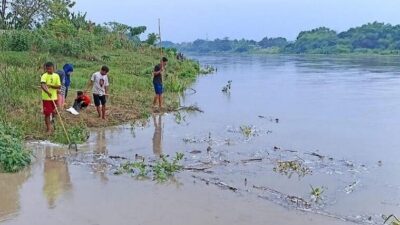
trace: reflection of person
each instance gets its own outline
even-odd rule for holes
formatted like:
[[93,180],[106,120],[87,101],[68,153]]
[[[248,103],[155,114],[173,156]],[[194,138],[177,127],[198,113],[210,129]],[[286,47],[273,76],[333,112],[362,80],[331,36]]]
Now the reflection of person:
[[97,136],[95,149],[93,150],[94,154],[93,156],[93,160],[95,163],[92,167],[93,170],[95,174],[99,174],[101,180],[107,182],[108,180],[107,176],[106,175],[108,167],[108,165],[106,161],[103,156],[107,155],[108,153],[106,139],[105,130],[103,129],[98,131],[97,132]]
[[96,148],[94,149],[94,153],[97,155],[106,155],[107,153],[107,147],[105,134],[105,130],[104,129],[100,129],[102,130],[97,131]]
[[156,156],[160,156],[162,153],[162,117],[160,114],[158,117],[158,123],[155,115],[153,115],[153,120],[155,129],[153,137],[153,152]]
[[51,208],[55,207],[55,203],[58,197],[59,197],[64,193],[71,189],[71,181],[67,162],[65,160],[59,161],[61,160],[54,160],[50,158],[59,156],[63,156],[63,152],[60,151],[49,146],[46,146],[46,158],[44,164],[44,183],[43,192],[47,199],[49,207]]

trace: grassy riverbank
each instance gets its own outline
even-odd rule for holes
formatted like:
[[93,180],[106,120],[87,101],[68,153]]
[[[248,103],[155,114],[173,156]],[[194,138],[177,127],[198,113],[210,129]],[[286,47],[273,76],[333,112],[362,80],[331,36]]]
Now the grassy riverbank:
[[[98,71],[102,65],[108,65],[110,69],[110,93],[108,113],[108,121],[98,120],[94,107],[90,107],[79,116],[73,116],[65,112],[60,113],[76,142],[82,142],[86,135],[82,130],[86,127],[96,127],[116,125],[137,119],[146,118],[150,115],[153,95],[152,82],[152,69],[160,58],[160,50],[153,47],[146,46],[125,50],[121,49],[112,51],[100,50],[77,57],[67,57],[59,55],[52,55],[43,53],[25,52],[2,52],[0,59],[0,102],[2,106],[0,110],[0,117],[3,122],[11,124],[23,133],[26,139],[50,139],[62,143],[66,143],[61,126],[51,138],[44,135],[44,128],[43,115],[41,114],[40,79],[42,72],[41,65],[47,61],[53,61],[59,68],[65,63],[72,63],[75,67],[75,71],[72,77],[72,89],[66,101],[68,105],[72,104],[77,90],[82,90],[85,86],[92,73]],[[170,60],[167,69],[167,77],[165,81],[166,97],[165,105],[168,111],[179,107],[179,94],[193,82],[199,72],[199,65],[191,60],[177,61],[172,50],[164,53]]]

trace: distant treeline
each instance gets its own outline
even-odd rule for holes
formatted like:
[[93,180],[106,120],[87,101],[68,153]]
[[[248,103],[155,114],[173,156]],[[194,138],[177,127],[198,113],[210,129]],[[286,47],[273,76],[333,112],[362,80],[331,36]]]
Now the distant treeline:
[[322,27],[307,31],[300,32],[295,41],[289,41],[284,37],[271,38],[265,37],[260,41],[240,39],[242,40],[231,40],[228,38],[220,39],[216,39],[212,41],[199,39],[193,42],[189,42],[177,44],[170,42],[164,42],[163,47],[175,48],[180,51],[189,52],[209,53],[213,52],[260,53],[278,53],[301,54],[336,54],[359,53],[384,54],[400,54],[400,25],[394,25],[375,22],[370,23],[339,33],[326,27]]

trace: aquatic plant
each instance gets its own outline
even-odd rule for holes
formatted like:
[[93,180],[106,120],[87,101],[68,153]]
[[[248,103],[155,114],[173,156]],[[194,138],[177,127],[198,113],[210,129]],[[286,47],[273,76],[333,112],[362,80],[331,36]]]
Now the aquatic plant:
[[246,125],[242,125],[241,127],[240,125],[240,130],[241,134],[247,138],[252,137],[250,136],[254,136],[255,132],[252,126]]
[[114,174],[119,175],[127,173],[139,178],[146,178],[144,177],[150,178],[158,182],[165,182],[177,172],[182,170],[183,166],[180,163],[184,156],[184,153],[176,153],[175,157],[172,160],[168,160],[168,157],[162,155],[158,161],[154,164],[146,164],[144,161],[144,157],[142,160],[134,162],[128,162],[121,164]]
[[304,165],[302,161],[298,160],[295,160],[291,161],[278,161],[276,166],[273,169],[273,171],[286,175],[290,178],[293,174],[294,173],[295,173],[300,177],[304,177],[304,176],[312,173],[311,169]]
[[18,130],[14,127],[10,125],[0,121],[0,172],[17,172],[27,166],[31,163],[31,157],[32,157],[31,153],[24,148],[24,144],[22,132]]
[[317,187],[315,188],[311,185],[310,184],[311,190],[311,197],[312,201],[317,202],[320,200],[324,199],[323,198],[322,196],[325,190],[325,188],[323,187]]
[[200,74],[201,74],[205,75],[210,74],[214,72],[215,72],[216,69],[212,66],[208,65],[205,66],[201,68],[200,69]]
[[128,162],[121,165],[120,167],[114,174],[119,175],[117,174],[130,173],[135,174],[139,177],[142,178],[147,176],[149,172],[149,171],[146,164],[142,161],[138,161],[140,162]]
[[176,153],[175,157],[170,161],[164,156],[162,156],[153,169],[154,176],[154,180],[158,180],[156,181],[162,182],[166,181],[169,177],[173,176],[176,172],[181,170],[183,167],[178,163],[183,159],[184,155],[183,153]]

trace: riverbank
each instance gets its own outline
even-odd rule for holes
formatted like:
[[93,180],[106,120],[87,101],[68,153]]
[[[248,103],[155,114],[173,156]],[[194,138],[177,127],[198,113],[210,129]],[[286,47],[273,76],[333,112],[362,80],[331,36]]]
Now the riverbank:
[[[83,142],[88,134],[84,130],[89,127],[104,127],[126,123],[138,119],[148,118],[152,110],[152,100],[154,95],[152,85],[152,69],[160,60],[160,49],[148,46],[129,49],[105,51],[98,50],[78,57],[67,57],[60,55],[50,55],[45,53],[25,52],[2,52],[0,59],[0,101],[2,106],[0,110],[0,116],[3,122],[11,124],[21,131],[27,140],[40,140],[47,139],[66,144],[65,136],[61,129],[57,129],[54,135],[49,137],[45,135],[43,117],[41,112],[40,77],[43,63],[47,61],[53,61],[60,69],[64,63],[71,63],[75,67],[72,81],[71,90],[66,101],[67,107],[71,106],[76,96],[76,91],[84,89],[92,73],[98,71],[102,65],[108,65],[110,69],[109,77],[110,81],[110,95],[107,113],[108,120],[104,121],[98,119],[94,107],[90,107],[78,116],[74,116],[66,112],[60,112],[69,132],[76,142]],[[200,70],[198,63],[190,60],[177,61],[174,51],[165,51],[163,55],[169,58],[165,83],[165,107],[167,111],[180,107],[179,94],[185,90],[196,78]]]

